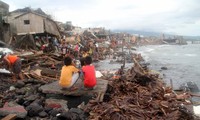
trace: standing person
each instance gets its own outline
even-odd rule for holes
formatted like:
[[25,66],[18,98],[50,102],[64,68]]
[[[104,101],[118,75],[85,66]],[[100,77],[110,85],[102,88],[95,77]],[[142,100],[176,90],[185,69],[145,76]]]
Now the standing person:
[[55,48],[56,52],[58,52],[58,49],[59,45],[58,41],[56,37],[53,37],[52,40],[53,40],[53,44]]
[[82,54],[83,59],[84,58],[88,56],[89,56],[88,49],[86,48],[84,48]]
[[78,89],[73,86],[76,82],[78,79],[72,79],[72,77],[74,73],[78,73],[79,69],[76,68],[72,62],[72,58],[68,56],[64,58],[64,66],[62,67],[60,80],[59,81],[59,85],[64,89],[74,90]]
[[95,55],[94,53],[95,57],[95,61],[96,59],[98,62],[99,58],[99,54],[98,47],[98,43],[96,41],[94,44],[95,46],[95,50],[94,48]]
[[60,46],[61,50],[61,53],[64,59],[65,54],[66,56],[67,51],[67,47],[65,41],[66,40],[63,40]]
[[13,82],[14,82],[18,81],[16,80],[17,74],[21,80],[23,80],[23,76],[21,71],[21,67],[22,63],[21,64],[21,59],[16,55],[5,54],[4,56],[3,54],[1,58],[8,67],[10,72],[12,72],[13,78]]
[[82,68],[83,73],[83,77],[84,87],[87,89],[93,89],[96,85],[96,81],[95,68],[93,64],[92,66],[92,58],[90,56],[86,56],[84,60],[85,62],[85,64]]
[[77,43],[74,48],[75,54],[76,59],[78,56],[79,58],[79,43]]

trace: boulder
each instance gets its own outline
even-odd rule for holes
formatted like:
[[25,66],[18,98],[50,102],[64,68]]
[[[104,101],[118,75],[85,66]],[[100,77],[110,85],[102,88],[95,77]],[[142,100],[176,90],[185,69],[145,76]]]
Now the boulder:
[[66,111],[68,111],[67,101],[59,99],[46,99],[45,103],[45,107],[50,108],[61,108]]
[[33,116],[38,116],[40,112],[41,112],[43,111],[43,107],[40,105],[36,103],[33,103],[31,104],[27,107],[26,108],[28,112],[28,115],[32,117]]
[[27,112],[24,108],[23,106],[16,104],[18,103],[11,102],[7,103],[9,102],[6,102],[3,107],[4,108],[0,108],[0,116],[6,116],[10,114],[16,114],[18,118],[25,118],[27,116]]
[[169,68],[165,67],[161,67],[162,70],[167,70]]

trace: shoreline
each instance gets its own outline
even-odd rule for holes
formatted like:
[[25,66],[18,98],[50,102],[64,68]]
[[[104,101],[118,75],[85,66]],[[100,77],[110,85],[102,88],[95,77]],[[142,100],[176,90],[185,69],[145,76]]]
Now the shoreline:
[[200,68],[199,64],[199,60],[200,58],[198,55],[198,53],[194,53],[194,51],[198,50],[198,45],[191,44],[180,46],[163,45],[155,46],[149,46],[143,47],[139,50],[145,50],[141,53],[144,54],[144,58],[148,60],[146,61],[151,63],[149,67],[154,70],[161,74],[161,75],[167,84],[170,85],[170,81],[171,79],[174,83],[174,88],[177,89],[188,82],[194,82],[198,86],[200,85],[198,81],[198,75],[200,75],[200,74],[197,70]]
[[[189,109],[185,107],[192,104],[188,100],[192,94],[183,92],[184,93],[175,93],[169,86],[165,86],[162,79],[160,79],[158,74],[154,73],[147,67],[148,65],[145,61],[141,62],[143,58],[138,52],[132,52],[134,53],[129,55],[132,57],[124,57],[128,59],[131,59],[133,63],[123,63],[123,57],[119,59],[120,63],[113,61],[109,59],[100,60],[98,64],[102,67],[104,65],[106,66],[107,72],[103,73],[104,77],[101,77],[108,81],[108,86],[107,91],[102,97],[103,101],[100,102],[90,98],[89,103],[85,102],[86,98],[82,100],[87,104],[82,105],[80,102],[81,108],[75,107],[75,109],[82,112],[77,116],[80,117],[92,118],[96,116],[100,117],[109,117],[107,116],[98,116],[102,111],[109,111],[114,112],[118,116],[119,114],[124,117],[127,118],[131,117],[136,118],[138,117],[134,110],[138,108],[141,112],[137,113],[141,119],[146,118],[152,119],[153,115],[148,115],[145,110],[140,108],[146,108],[154,114],[156,118],[166,118],[170,114],[176,114],[179,118],[183,117],[175,113],[170,108],[172,103],[173,105],[180,115],[185,115],[188,117],[193,118],[197,117],[191,112],[191,110],[186,113],[181,112],[180,104],[184,104],[184,109]],[[52,66],[52,60],[56,67],[61,66],[62,60],[56,53],[50,54],[38,52],[33,52],[33,54],[22,56],[25,61],[30,61],[24,64],[26,69],[28,64],[34,62],[34,66],[39,61],[44,61],[33,69],[33,67],[31,71],[26,71],[24,72],[26,76],[31,78],[24,81],[20,81],[16,84],[11,86],[7,92],[10,93],[3,98],[4,102],[2,102],[2,107],[4,103],[15,101],[24,109],[28,116],[24,117],[56,117],[55,114],[45,110],[46,105],[50,101],[56,104],[52,109],[56,111],[56,113],[62,115],[58,117],[67,117],[62,114],[68,114],[72,108],[67,107],[66,101],[71,103],[72,99],[70,97],[66,98],[65,97],[64,106],[60,105],[60,103],[64,97],[57,99],[60,102],[55,102],[53,97],[49,100],[44,93],[38,91],[38,88],[55,80],[58,80],[57,76],[59,72],[59,69],[46,69]],[[115,104],[116,100],[130,106],[125,106],[125,109],[132,109],[132,116],[128,113],[123,113],[123,105],[119,103],[120,104]],[[61,106],[61,109],[65,108],[70,109],[63,112],[56,108],[57,105]],[[116,70],[110,71],[108,64],[113,67],[116,65],[117,66]],[[82,117],[82,113],[89,113],[93,113],[91,115],[86,117],[84,114]],[[38,106],[41,106],[42,114],[38,110]],[[129,99],[133,102],[130,103],[125,99]],[[119,52],[117,55],[122,56],[123,54]],[[80,98],[75,97],[73,101],[79,101],[75,99]],[[106,107],[114,105],[114,107],[108,108]],[[40,70],[41,74],[38,74],[38,69]],[[30,108],[35,110],[37,111],[30,111]],[[27,87],[31,90],[26,91]],[[138,96],[137,100],[134,96]],[[103,114],[109,115],[107,112]],[[34,95],[29,94],[34,92]],[[149,102],[146,103],[147,98]],[[152,107],[146,106],[148,104]],[[13,98],[10,96],[16,96]],[[35,116],[31,116],[32,113]],[[38,61],[36,63],[34,61]],[[106,60],[106,64],[104,63]],[[96,96],[92,96],[95,98]],[[145,116],[141,115],[145,114]],[[156,106],[155,108],[154,103]]]

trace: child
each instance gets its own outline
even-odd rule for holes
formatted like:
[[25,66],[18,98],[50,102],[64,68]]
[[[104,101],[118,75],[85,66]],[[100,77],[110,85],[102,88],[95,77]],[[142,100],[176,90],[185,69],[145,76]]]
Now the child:
[[84,62],[85,60],[85,64],[82,68],[83,74],[84,87],[89,89],[93,89],[93,88],[96,84],[96,80],[95,69],[94,65],[90,64],[92,63],[92,58],[90,56],[86,56],[88,57],[85,57]]
[[59,81],[59,85],[64,89],[74,90],[78,89],[72,86],[76,83],[76,82],[78,79],[76,80],[72,79],[73,74],[79,71],[79,69],[78,69],[74,66],[72,62],[72,58],[68,56],[64,58],[64,64],[66,64],[62,67],[60,80]]
[[6,55],[2,55],[1,59],[3,60],[6,65],[8,65],[10,71],[12,72],[13,76],[13,82],[16,82],[16,76],[19,75],[20,79],[23,80],[23,76],[21,71],[21,67],[22,63],[21,65],[21,60],[18,56],[14,55],[12,55],[6,54],[8,55],[4,54]]
[[63,39],[61,46],[60,44],[61,53],[63,57],[66,55],[67,51],[67,47],[64,40]]

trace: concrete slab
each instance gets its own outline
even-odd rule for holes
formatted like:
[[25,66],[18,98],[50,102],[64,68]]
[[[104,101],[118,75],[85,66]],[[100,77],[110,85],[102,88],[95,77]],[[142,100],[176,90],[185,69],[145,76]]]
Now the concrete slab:
[[[108,84],[108,81],[106,80],[101,79],[97,79],[97,84],[95,88],[96,89],[90,90],[86,90],[80,89],[73,91],[66,90],[62,90],[58,83],[58,81],[56,81],[52,83],[41,86],[39,89],[40,90],[44,93],[47,94],[58,94],[67,95],[76,96],[87,95],[91,95],[97,93],[99,94],[100,92],[101,94],[106,92]],[[79,88],[81,84],[83,84],[81,80],[78,80],[76,84],[75,83],[75,87],[78,87]]]

